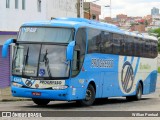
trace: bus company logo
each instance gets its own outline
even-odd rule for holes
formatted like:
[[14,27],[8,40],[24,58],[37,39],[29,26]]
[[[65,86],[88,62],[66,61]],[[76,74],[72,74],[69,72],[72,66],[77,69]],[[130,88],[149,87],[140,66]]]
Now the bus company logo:
[[32,81],[27,79],[25,82],[25,83],[27,87],[31,87],[33,83],[31,82]]
[[131,90],[133,86],[134,78],[134,74],[132,65],[127,61],[123,64],[121,75],[121,82],[123,90],[127,93],[129,93]]

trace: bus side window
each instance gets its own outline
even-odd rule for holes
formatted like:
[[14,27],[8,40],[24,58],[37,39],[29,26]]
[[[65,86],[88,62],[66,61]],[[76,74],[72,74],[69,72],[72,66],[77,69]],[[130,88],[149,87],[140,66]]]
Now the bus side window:
[[133,40],[135,38],[132,37],[126,36],[126,42],[125,46],[126,50],[126,54],[129,56],[133,56],[134,53],[133,50],[134,52],[133,43],[134,45]]
[[134,51],[134,56],[138,56],[136,57],[140,56],[140,39],[139,39],[136,37],[134,37],[134,45],[133,43]]
[[101,53],[107,53],[105,54],[113,52],[112,51],[112,47],[111,34],[110,36],[111,33],[104,31],[106,32],[103,32],[102,36],[101,34],[102,41],[101,42],[102,46],[101,49]]
[[113,34],[113,49],[112,47],[113,51],[113,54],[119,54],[121,49],[120,50],[121,46],[120,48],[120,42],[123,37],[122,35],[118,34]]
[[92,53],[97,52],[95,53],[100,53],[100,49],[101,39],[101,31],[99,30],[93,29],[89,28],[91,29],[88,29],[88,53]]
[[107,32],[109,33],[108,34],[106,33],[107,34],[103,37],[105,37],[104,42],[104,47],[103,50],[104,48],[104,53],[108,54],[112,54],[113,50],[113,44],[112,33]]
[[72,74],[73,76],[78,74],[78,73],[80,69],[80,50],[75,49],[74,52],[73,61]]
[[72,64],[72,76],[76,76],[80,71],[82,67],[83,63],[86,50],[86,28],[79,28],[77,32],[75,40],[76,40],[76,44],[74,50],[74,58]]
[[120,55],[125,55],[125,42],[122,38],[120,41]]
[[157,51],[157,41],[151,41],[151,57],[153,58],[157,57],[158,52]]
[[151,44],[150,41],[151,40],[145,40],[144,51],[144,57],[149,58],[151,57],[151,45],[149,44]]

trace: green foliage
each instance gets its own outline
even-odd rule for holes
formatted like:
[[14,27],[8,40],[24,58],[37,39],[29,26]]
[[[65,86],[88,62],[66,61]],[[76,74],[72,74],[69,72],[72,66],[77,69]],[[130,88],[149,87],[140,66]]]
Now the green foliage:
[[160,28],[155,28],[157,29],[151,29],[149,30],[149,34],[154,34],[158,37],[160,37]]
[[160,73],[160,67],[158,67],[158,73]]
[[158,39],[158,52],[160,52],[160,28],[155,28],[157,29],[151,29],[149,30],[149,34],[152,35],[156,36]]
[[160,37],[160,28],[156,28],[158,29],[153,29],[153,31],[152,32],[157,34],[157,37]]

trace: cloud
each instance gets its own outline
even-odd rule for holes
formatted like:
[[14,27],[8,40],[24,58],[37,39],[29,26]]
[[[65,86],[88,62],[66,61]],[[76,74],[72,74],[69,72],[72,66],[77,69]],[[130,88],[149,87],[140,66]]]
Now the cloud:
[[[117,14],[125,14],[129,16],[143,16],[141,17],[151,14],[151,10],[154,6],[155,7],[160,9],[160,0],[111,0],[111,9],[112,17],[116,17]],[[93,2],[102,6],[102,13],[101,18],[104,16],[110,16],[110,8],[104,8],[103,6],[108,5],[110,4],[110,0],[100,0],[96,2]],[[91,0],[89,1],[93,1],[95,0]]]

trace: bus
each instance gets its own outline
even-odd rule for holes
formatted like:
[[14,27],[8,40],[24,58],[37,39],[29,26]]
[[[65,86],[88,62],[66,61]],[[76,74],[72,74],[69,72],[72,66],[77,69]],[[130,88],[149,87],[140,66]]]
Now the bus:
[[6,58],[8,46],[14,42],[13,51],[11,85],[11,91],[13,96],[18,97],[32,98],[33,102],[38,105],[47,105],[51,100],[70,101],[75,101],[82,105],[88,106],[92,105],[95,101],[97,99],[105,100],[110,97],[126,97],[127,100],[140,100],[143,95],[149,94],[155,92],[157,79],[157,58],[158,50],[157,52],[158,42],[156,37],[133,32],[125,31],[114,25],[106,23],[89,20],[82,18],[56,18],[49,21],[40,21],[25,23],[20,27],[19,33],[17,39],[10,39],[5,42],[2,49],[2,56]]

